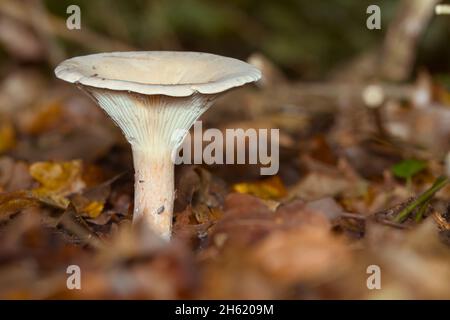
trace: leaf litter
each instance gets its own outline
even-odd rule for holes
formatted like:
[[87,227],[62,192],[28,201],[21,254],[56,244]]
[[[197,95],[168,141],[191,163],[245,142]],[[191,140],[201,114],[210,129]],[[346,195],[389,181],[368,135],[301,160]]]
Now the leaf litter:
[[[416,136],[382,137],[363,126],[347,125],[351,119],[330,99],[306,94],[270,65],[269,72],[283,81],[268,80],[262,86],[238,90],[219,101],[216,112],[206,113],[203,118],[205,125],[221,128],[246,127],[280,128],[280,171],[276,176],[261,178],[258,169],[247,165],[229,166],[179,165],[176,169],[176,192],[173,241],[169,243],[162,242],[152,234],[142,234],[138,225],[131,229],[131,217],[133,210],[133,173],[130,150],[117,130],[91,102],[62,84],[39,83],[39,78],[30,78],[30,85],[44,87],[50,97],[21,102],[24,113],[14,113],[5,107],[0,125],[0,298],[117,298],[160,299],[231,298],[235,299],[400,298],[450,298],[450,240],[449,188],[446,181],[438,178],[445,173],[446,165],[436,143],[445,140],[433,131],[444,124],[436,113],[448,106],[448,93],[438,85],[436,103],[442,104],[433,111],[408,107],[400,129],[396,107],[389,107],[387,120],[393,133],[420,129],[423,136],[419,149]],[[68,290],[66,286],[66,267],[72,264],[79,265],[83,273],[83,291]],[[382,290],[369,290],[366,285],[369,265],[378,265],[382,271]],[[260,63],[270,63],[257,55]]]

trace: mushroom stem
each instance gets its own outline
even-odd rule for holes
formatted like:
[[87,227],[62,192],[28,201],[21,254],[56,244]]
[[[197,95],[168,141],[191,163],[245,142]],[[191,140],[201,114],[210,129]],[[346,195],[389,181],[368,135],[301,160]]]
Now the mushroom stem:
[[174,163],[172,162],[170,152],[166,152],[156,155],[148,150],[134,147],[133,150],[133,157],[135,174],[134,191],[134,204],[133,223],[140,222],[164,239],[169,240],[171,236],[174,193]]
[[133,224],[139,221],[144,224],[145,228],[151,230],[164,239],[169,240],[171,236],[174,194],[174,165],[169,151],[162,154],[155,155],[151,150],[133,147],[133,155],[135,174],[135,195],[133,220]]

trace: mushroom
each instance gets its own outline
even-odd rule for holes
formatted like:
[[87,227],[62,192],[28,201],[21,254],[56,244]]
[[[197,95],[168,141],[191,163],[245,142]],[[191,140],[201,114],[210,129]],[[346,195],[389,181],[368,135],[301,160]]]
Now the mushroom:
[[77,57],[63,61],[54,71],[57,77],[68,82],[76,84],[96,101],[101,108],[107,113],[120,128],[131,145],[135,172],[135,190],[133,224],[140,220],[150,229],[164,239],[169,240],[171,236],[174,194],[174,156],[189,129],[202,113],[208,109],[219,95],[233,88],[259,80],[261,76],[260,71],[253,66],[239,60],[206,53],[189,52],[151,51],[149,52],[125,52],[103,53]]

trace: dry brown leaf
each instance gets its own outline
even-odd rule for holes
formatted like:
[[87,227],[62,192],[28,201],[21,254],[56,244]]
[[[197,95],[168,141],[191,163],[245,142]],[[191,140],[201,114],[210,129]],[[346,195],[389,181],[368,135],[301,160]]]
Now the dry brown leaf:
[[342,239],[336,237],[331,234],[328,229],[315,225],[306,225],[291,230],[274,232],[257,245],[251,255],[255,264],[259,266],[276,281],[280,281],[288,284],[292,284],[299,281],[315,281],[320,282],[328,279],[328,274],[333,272],[333,277],[348,261],[349,257],[349,253]]
[[7,219],[13,214],[17,213],[26,208],[32,207],[38,205],[38,201],[33,196],[30,192],[26,191],[15,191],[17,192],[3,193],[0,194],[0,221]]

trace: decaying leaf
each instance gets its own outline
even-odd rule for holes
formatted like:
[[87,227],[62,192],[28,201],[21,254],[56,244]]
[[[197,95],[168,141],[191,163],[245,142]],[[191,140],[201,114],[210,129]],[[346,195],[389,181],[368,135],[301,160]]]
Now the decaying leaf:
[[104,204],[101,202],[97,201],[93,201],[83,208],[83,212],[87,212],[86,213],[89,217],[94,218],[98,217],[102,211],[104,207]]
[[26,208],[32,207],[33,206],[37,206],[39,203],[37,199],[35,199],[31,192],[27,191],[15,191],[17,192],[4,193],[0,193],[0,221],[7,219],[13,214],[17,213]]
[[33,194],[42,201],[58,207],[65,208],[68,206],[69,200],[65,197],[71,193],[80,191],[84,187],[84,183],[81,179],[82,166],[82,162],[78,160],[75,160],[70,162],[41,162],[35,163],[30,166],[30,175],[41,184],[39,187],[33,190]]
[[279,199],[283,197],[287,194],[286,188],[281,180],[278,176],[274,176],[264,180],[252,183],[248,183],[244,182],[233,185],[233,190],[240,193],[245,193],[254,195],[263,199]]
[[108,197],[109,197],[111,190],[111,185],[118,179],[123,175],[120,174],[104,182],[93,187],[87,189],[80,193],[76,193],[70,197],[70,201],[78,214],[94,219],[98,217],[102,212]]

